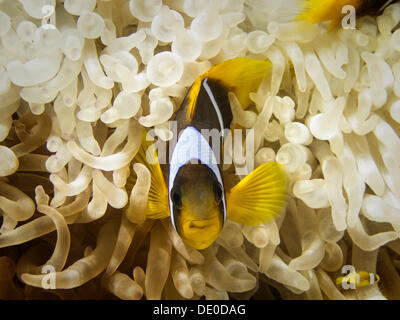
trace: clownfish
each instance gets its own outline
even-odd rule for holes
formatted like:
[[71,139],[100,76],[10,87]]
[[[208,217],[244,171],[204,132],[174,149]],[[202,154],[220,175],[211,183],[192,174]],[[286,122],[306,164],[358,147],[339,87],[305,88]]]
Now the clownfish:
[[395,0],[305,0],[299,1],[300,11],[295,19],[308,21],[314,24],[319,22],[330,21],[330,25],[328,31],[332,30],[340,24],[346,13],[342,13],[342,8],[347,5],[353,6],[356,12],[357,17],[361,17],[367,15],[375,15],[379,14],[389,5],[397,1]]
[[[174,228],[184,242],[195,249],[206,249],[218,238],[226,219],[246,225],[259,225],[270,221],[284,207],[287,193],[287,179],[283,169],[275,162],[267,162],[258,167],[234,186],[228,189],[221,167],[207,138],[203,136],[201,131],[205,129],[222,131],[231,128],[233,117],[228,98],[228,92],[234,92],[244,109],[250,105],[249,93],[257,91],[262,79],[271,72],[271,62],[242,57],[223,62],[214,66],[195,80],[175,115],[175,119],[179,135],[169,155],[169,163],[160,164],[155,145],[145,139],[133,161],[146,165],[151,175],[151,183],[149,191],[145,218],[154,219],[163,219],[169,217]],[[127,182],[134,185],[135,177],[131,175]],[[222,143],[219,151],[223,152]]]
[[380,279],[379,275],[373,273],[369,273],[365,271],[361,271],[357,273],[353,272],[343,277],[343,276],[337,278],[336,280],[336,284],[339,285],[343,284],[343,283],[351,285],[355,286],[353,287],[355,288],[359,288],[367,286],[378,283]]

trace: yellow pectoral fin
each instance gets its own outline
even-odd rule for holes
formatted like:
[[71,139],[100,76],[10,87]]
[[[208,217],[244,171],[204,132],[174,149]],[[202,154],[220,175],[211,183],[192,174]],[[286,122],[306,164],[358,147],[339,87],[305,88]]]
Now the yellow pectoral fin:
[[[168,191],[160,165],[158,158],[156,149],[153,141],[146,140],[147,132],[143,132],[142,139],[142,143],[140,148],[133,161],[135,163],[142,163],[149,169],[151,176],[151,183],[148,195],[148,199],[146,213],[147,218],[154,219],[162,219],[169,216]],[[127,182],[127,187],[131,189],[136,182],[136,176],[132,173]]]
[[227,193],[227,216],[230,220],[246,225],[259,225],[269,221],[275,216],[279,214],[280,210],[284,207],[287,194],[287,178],[280,165],[275,162],[267,162],[257,168],[242,180]]

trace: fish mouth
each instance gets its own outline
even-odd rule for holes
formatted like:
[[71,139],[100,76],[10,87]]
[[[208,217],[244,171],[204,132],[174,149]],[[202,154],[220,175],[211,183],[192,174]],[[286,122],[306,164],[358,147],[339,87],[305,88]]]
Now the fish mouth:
[[199,217],[195,217],[198,219],[188,219],[180,224],[178,228],[178,233],[184,242],[190,246],[195,249],[202,250],[208,247],[217,239],[220,232],[222,228],[222,222],[216,214],[211,217],[207,217],[206,219],[202,219]]
[[193,220],[192,222],[191,220],[189,227],[195,229],[201,230],[205,230],[205,229],[213,224],[212,221],[202,220]]

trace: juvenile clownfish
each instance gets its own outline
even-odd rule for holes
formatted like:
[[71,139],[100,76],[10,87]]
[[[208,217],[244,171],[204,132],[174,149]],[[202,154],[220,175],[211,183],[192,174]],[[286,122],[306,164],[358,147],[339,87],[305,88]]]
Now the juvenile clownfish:
[[[234,92],[244,108],[251,103],[248,93],[256,91],[262,79],[271,72],[271,62],[242,57],[229,60],[215,66],[197,78],[191,87],[176,114],[175,118],[179,135],[170,155],[169,164],[165,165],[159,163],[155,146],[144,140],[141,147],[133,162],[140,162],[146,165],[152,175],[146,212],[146,217],[152,219],[162,219],[170,216],[172,225],[185,243],[196,249],[206,249],[217,239],[226,219],[247,225],[259,225],[271,220],[281,210],[285,203],[287,184],[285,174],[276,162],[267,162],[257,168],[227,192],[221,168],[208,141],[201,133],[202,129],[216,129],[220,132],[230,128],[233,117],[228,98],[228,92]],[[131,176],[127,183],[133,184],[135,178]]]
[[374,15],[379,14],[389,5],[397,1],[395,0],[323,0],[307,0],[303,1],[299,1],[300,8],[300,12],[296,18],[300,20],[305,20],[315,24],[320,22],[331,21],[328,31],[331,31],[339,25],[346,14],[342,13],[342,8],[347,5],[351,5],[355,8],[357,17],[361,17],[367,15]]
[[357,273],[353,272],[343,277],[343,276],[339,277],[335,280],[337,285],[342,285],[340,284],[345,283],[351,285],[352,285],[356,288],[359,288],[367,286],[378,283],[380,279],[379,275],[373,273],[369,273],[365,271],[361,271]]

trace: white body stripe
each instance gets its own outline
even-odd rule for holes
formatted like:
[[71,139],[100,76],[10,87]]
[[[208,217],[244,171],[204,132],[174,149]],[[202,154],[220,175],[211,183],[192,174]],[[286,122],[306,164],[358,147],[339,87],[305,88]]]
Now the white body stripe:
[[[180,168],[184,165],[189,163],[193,159],[198,160],[203,164],[208,166],[212,170],[221,186],[223,186],[222,177],[213,151],[208,142],[205,138],[198,130],[190,126],[183,130],[176,144],[172,154],[169,171],[169,183],[168,187],[170,195],[173,186],[175,178]],[[176,230],[173,214],[173,202],[169,198],[169,203],[172,224]],[[222,198],[224,210],[224,222],[226,217],[226,207],[225,194],[223,191],[223,198]]]
[[221,113],[217,103],[212,92],[210,87],[209,86],[207,80],[208,80],[207,78],[203,81],[203,85],[209,97],[216,112],[220,126],[220,130],[223,134],[224,132],[224,125]]

